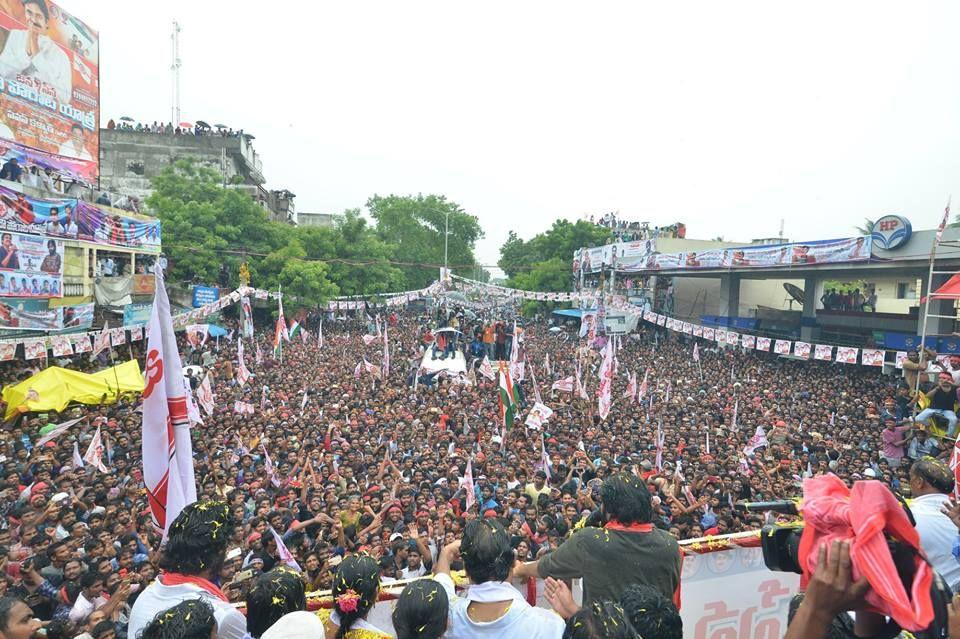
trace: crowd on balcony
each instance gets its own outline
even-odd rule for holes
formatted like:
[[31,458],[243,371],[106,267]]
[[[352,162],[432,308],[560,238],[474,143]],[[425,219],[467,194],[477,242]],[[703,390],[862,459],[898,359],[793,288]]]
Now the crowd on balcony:
[[593,215],[589,217],[590,222],[611,230],[613,242],[630,242],[661,238],[685,238],[686,228],[684,224],[679,222],[668,226],[650,228],[648,222],[627,221],[618,217],[616,213],[610,212],[598,217]]
[[165,123],[156,121],[152,123],[144,123],[122,118],[117,121],[110,119],[107,124],[107,130],[128,131],[161,135],[214,136],[221,137],[240,137],[244,135],[244,131],[240,129],[235,130],[230,127],[219,125],[210,126],[201,121],[195,124],[184,122],[177,124],[170,122]]

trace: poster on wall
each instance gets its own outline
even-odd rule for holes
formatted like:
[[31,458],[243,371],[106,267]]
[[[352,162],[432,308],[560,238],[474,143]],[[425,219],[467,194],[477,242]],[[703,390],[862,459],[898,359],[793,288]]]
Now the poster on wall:
[[0,231],[9,231],[33,234],[43,234],[74,238],[79,234],[75,211],[77,200],[70,198],[60,198],[50,199],[30,197],[22,193],[0,186]]
[[106,210],[82,201],[78,201],[76,211],[78,230],[78,239],[98,244],[136,248],[146,252],[159,252],[161,243],[161,224],[159,220],[142,220]]
[[48,309],[46,300],[19,299],[15,300],[9,298],[0,302],[0,330],[59,330],[62,325],[62,308]]
[[0,4],[0,140],[7,140],[35,150],[74,160],[75,170],[85,182],[92,183],[97,179],[99,150],[99,54],[98,33],[53,2],[8,0]]
[[62,296],[62,283],[64,248],[63,241],[32,235],[26,235],[4,231],[0,233],[0,297],[53,298]]
[[95,304],[92,303],[63,307],[63,329],[88,329],[92,326],[94,315]]
[[123,326],[131,326],[149,323],[152,307],[152,303],[134,303],[124,306],[123,315]]

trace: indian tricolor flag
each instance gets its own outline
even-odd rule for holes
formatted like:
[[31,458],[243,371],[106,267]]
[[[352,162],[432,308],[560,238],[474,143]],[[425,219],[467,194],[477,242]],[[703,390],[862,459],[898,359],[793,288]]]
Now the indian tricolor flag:
[[506,428],[512,427],[516,413],[517,405],[516,396],[513,384],[508,370],[501,366],[499,384],[499,405],[502,424]]
[[302,332],[302,327],[298,321],[294,320],[291,323],[289,331],[288,340],[291,340]]

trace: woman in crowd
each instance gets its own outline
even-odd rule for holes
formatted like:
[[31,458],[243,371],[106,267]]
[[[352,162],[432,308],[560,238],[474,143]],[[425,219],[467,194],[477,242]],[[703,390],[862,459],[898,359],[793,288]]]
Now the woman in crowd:
[[444,636],[448,623],[449,603],[447,593],[437,581],[429,579],[421,579],[410,584],[402,591],[392,615],[394,630],[398,639],[439,639]]
[[350,555],[340,563],[333,584],[333,608],[320,610],[317,614],[324,624],[327,638],[340,639],[388,639],[390,636],[366,621],[367,616],[377,601],[380,589],[379,563],[368,555]]

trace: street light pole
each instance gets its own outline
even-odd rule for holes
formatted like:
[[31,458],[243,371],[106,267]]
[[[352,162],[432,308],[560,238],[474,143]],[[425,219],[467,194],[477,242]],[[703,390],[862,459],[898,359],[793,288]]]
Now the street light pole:
[[448,242],[449,232],[448,228],[449,220],[449,209],[445,215],[444,257],[444,275],[447,276],[448,252]]

